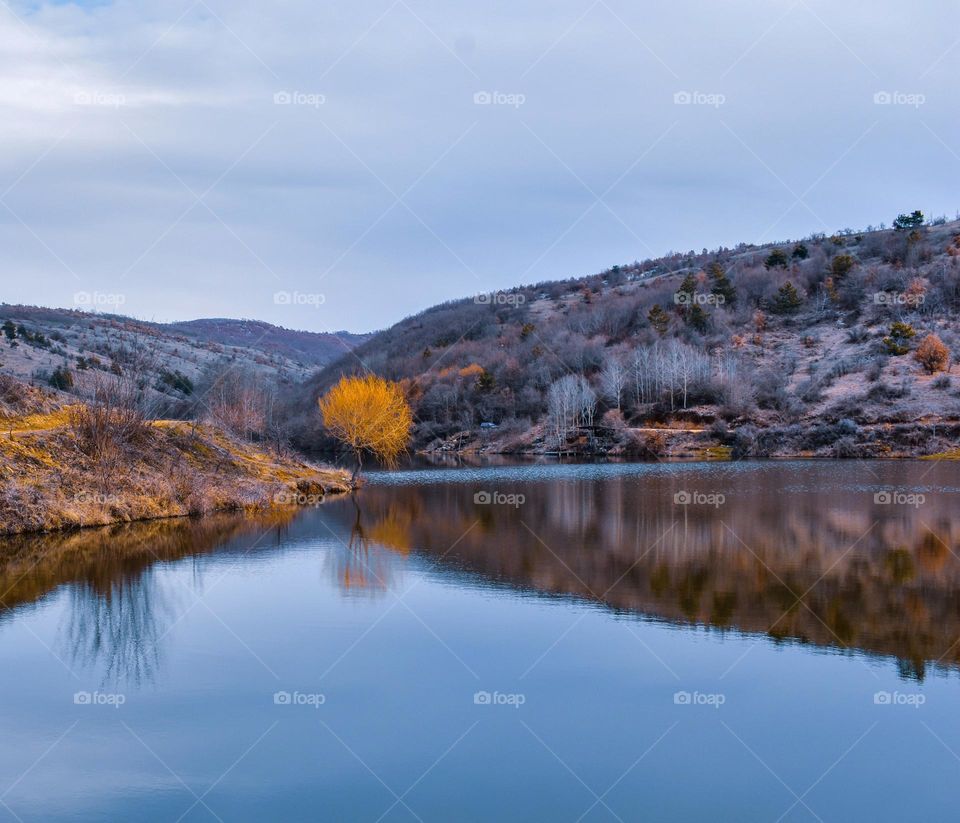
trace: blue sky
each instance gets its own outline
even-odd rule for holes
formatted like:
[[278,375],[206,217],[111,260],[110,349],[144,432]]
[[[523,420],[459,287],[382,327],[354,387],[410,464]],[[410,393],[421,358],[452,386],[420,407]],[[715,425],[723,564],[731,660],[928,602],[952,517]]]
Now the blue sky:
[[936,0],[914,6],[882,0],[837,4],[814,0],[691,1],[671,4],[597,0],[453,5],[435,0],[337,0],[321,4],[159,0],[147,3],[14,3],[0,10],[0,223],[4,301],[100,308],[161,320],[214,316],[251,317],[310,330],[377,329],[437,302],[521,283],[593,273],[611,265],[680,250],[774,240],[891,221],[897,212],[916,208],[953,217],[959,207],[960,133],[953,82],[960,67],[960,7]]

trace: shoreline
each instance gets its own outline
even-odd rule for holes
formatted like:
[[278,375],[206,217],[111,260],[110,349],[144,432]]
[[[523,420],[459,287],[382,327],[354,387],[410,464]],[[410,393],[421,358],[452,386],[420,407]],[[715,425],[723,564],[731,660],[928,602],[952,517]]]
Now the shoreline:
[[91,457],[81,437],[68,426],[15,431],[15,436],[0,439],[0,537],[61,532],[95,527],[233,512],[251,514],[321,502],[329,496],[348,493],[357,488],[346,471],[314,463],[291,453],[274,453],[267,446],[240,439],[212,425],[191,425],[173,421],[155,421]]

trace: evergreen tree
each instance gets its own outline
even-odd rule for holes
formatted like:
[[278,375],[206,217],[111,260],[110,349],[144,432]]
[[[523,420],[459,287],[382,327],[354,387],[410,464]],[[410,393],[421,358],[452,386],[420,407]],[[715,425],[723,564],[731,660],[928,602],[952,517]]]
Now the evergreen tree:
[[717,302],[726,305],[733,306],[736,301],[736,291],[734,286],[727,276],[723,268],[720,264],[715,262],[711,264],[708,269],[708,273],[712,281],[711,293],[718,298]]
[[692,305],[696,291],[697,283],[696,279],[692,273],[688,273],[675,294],[675,302],[682,307]]
[[894,221],[894,228],[898,231],[909,229],[917,229],[923,226],[925,219],[922,211],[916,210],[910,214],[900,214]]
[[802,304],[802,300],[796,289],[790,281],[787,281],[779,290],[773,306],[774,311],[780,314],[795,314]]
[[688,311],[686,320],[689,325],[701,333],[706,333],[709,321],[709,316],[700,305],[693,305]]
[[836,283],[841,280],[856,266],[856,260],[851,255],[845,254],[841,254],[834,258],[831,264],[831,272]]
[[883,342],[888,352],[892,355],[899,356],[907,354],[910,350],[910,340],[915,337],[916,333],[912,326],[903,322],[897,321],[892,324],[890,330],[889,335],[883,338]]
[[664,336],[669,326],[669,316],[665,310],[659,305],[654,305],[648,313],[648,321],[661,337]]
[[774,268],[787,268],[789,262],[787,256],[783,250],[779,249],[774,249],[766,259],[765,262],[765,266],[768,270]]

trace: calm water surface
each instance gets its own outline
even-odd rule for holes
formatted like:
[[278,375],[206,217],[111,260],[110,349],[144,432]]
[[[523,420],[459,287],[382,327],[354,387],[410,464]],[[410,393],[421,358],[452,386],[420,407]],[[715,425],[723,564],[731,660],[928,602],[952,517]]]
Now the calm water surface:
[[794,463],[555,465],[420,470],[375,476],[356,498],[262,519],[225,517],[159,523],[8,542],[0,548],[0,820],[445,821],[890,821],[955,819],[960,758],[960,527],[956,520],[960,467],[946,463]]

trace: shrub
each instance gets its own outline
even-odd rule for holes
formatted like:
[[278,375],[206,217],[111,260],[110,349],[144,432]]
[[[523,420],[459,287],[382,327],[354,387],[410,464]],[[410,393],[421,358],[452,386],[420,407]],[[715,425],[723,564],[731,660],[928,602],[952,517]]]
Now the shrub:
[[859,325],[852,327],[847,331],[846,338],[848,343],[855,344],[864,342],[870,338],[870,331],[863,326]]
[[66,366],[58,366],[51,375],[49,379],[49,384],[55,388],[64,391],[68,391],[74,387],[74,380],[72,372]]
[[890,330],[889,335],[883,338],[883,343],[888,353],[897,356],[901,356],[906,354],[910,351],[909,341],[917,334],[912,326],[903,322],[897,321],[892,324]]
[[928,334],[921,342],[914,354],[915,358],[930,375],[945,370],[949,361],[950,353],[948,349],[936,334]]
[[178,391],[185,395],[189,395],[193,392],[194,388],[193,382],[185,375],[178,371],[162,370],[160,376],[160,380],[161,384],[169,387],[174,390]]
[[931,384],[933,388],[941,390],[947,390],[951,388],[952,384],[950,377],[947,375],[942,375],[935,379]]

